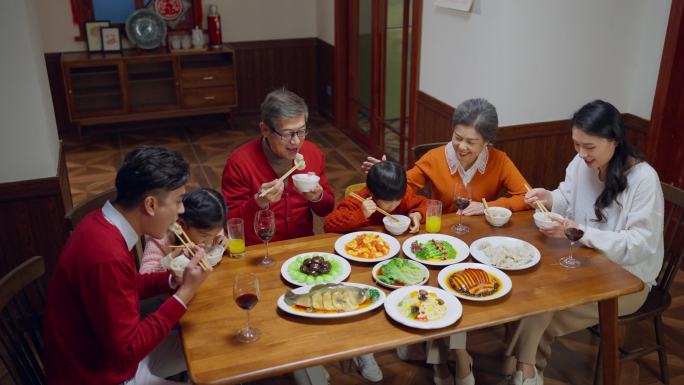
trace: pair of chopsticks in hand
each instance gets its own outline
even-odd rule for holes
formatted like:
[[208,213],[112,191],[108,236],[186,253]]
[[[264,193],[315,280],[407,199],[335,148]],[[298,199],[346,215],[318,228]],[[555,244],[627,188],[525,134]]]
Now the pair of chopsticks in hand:
[[[303,170],[306,168],[306,164],[303,155],[298,153],[295,158],[294,162],[294,166],[290,169],[277,180],[282,182],[290,175],[297,170]],[[275,184],[269,188],[259,193],[258,198],[262,198],[275,188]]]
[[[548,210],[542,202],[538,200],[536,200],[535,203],[541,212],[547,213],[548,215],[549,211]],[[531,189],[530,186],[527,184],[525,184],[525,187],[528,193]]]
[[[181,242],[185,248],[187,248],[190,253],[194,258],[195,254],[192,248],[194,244],[190,239],[181,226],[176,223],[171,225],[170,229],[178,238]],[[205,271],[209,271],[214,270],[204,256],[199,261],[200,267]]]
[[[376,211],[377,211],[388,217],[392,220],[398,222],[399,222],[399,220],[388,212],[381,208],[376,206]],[[351,191],[350,196],[360,201],[360,202],[364,202],[366,199]]]

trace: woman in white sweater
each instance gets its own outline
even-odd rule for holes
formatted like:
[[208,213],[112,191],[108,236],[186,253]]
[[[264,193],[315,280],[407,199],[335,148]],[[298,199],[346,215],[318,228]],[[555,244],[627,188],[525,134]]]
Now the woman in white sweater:
[[[577,154],[567,167],[565,179],[554,192],[536,187],[526,194],[526,202],[531,205],[538,200],[555,213],[572,213],[577,223],[560,220],[552,227],[541,230],[546,236],[564,238],[564,226],[578,227],[585,231],[580,241],[583,245],[599,250],[616,263],[640,278],[645,284],[642,291],[618,298],[618,310],[620,315],[632,313],[642,305],[661,268],[663,260],[663,222],[664,200],[658,176],[655,170],[643,160],[627,139],[621,115],[612,104],[598,100],[583,106],[572,118],[572,137]],[[510,373],[516,368],[512,380],[514,384],[529,385],[543,384],[542,372],[551,353],[550,348],[554,338],[580,330],[598,323],[598,307],[595,302],[562,311],[542,314],[521,320],[507,351],[508,358],[506,371]]]

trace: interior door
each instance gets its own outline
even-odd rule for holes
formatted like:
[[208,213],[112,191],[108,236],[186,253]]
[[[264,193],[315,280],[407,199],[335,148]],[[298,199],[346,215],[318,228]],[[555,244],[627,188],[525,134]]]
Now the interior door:
[[409,105],[409,77],[412,14],[412,0],[351,0],[348,8],[349,14],[348,42],[349,46],[347,96],[347,119],[349,132],[358,140],[368,147],[371,153],[377,157],[385,153],[389,158],[405,164],[407,158],[407,128]]

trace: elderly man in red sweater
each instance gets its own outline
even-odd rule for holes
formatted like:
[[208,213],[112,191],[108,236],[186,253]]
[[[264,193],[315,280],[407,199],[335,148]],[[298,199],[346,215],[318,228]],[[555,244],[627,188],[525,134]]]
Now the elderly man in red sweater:
[[[175,278],[165,272],[141,275],[137,271],[132,250],[142,233],[158,238],[166,234],[170,226],[184,210],[181,200],[188,177],[188,165],[178,154],[160,147],[141,147],[128,154],[116,176],[117,199],[86,215],[69,238],[53,273],[49,290],[44,326],[45,370],[48,383],[53,385],[90,384],[176,384],[161,378],[185,370],[185,364],[178,334],[168,334],[186,310],[187,305],[208,273],[198,267],[199,260],[205,253],[195,246],[195,254],[181,278]],[[140,299],[172,292],[175,288],[175,294],[167,299],[158,310],[141,320],[139,309]]]
[[[324,168],[325,160],[323,153],[316,145],[304,140],[309,130],[307,125],[308,109],[303,99],[297,95],[285,89],[278,89],[268,94],[261,106],[260,136],[236,149],[227,160],[222,177],[222,192],[229,208],[229,216],[242,218],[245,223],[247,245],[261,243],[252,230],[255,213],[263,209],[270,209],[276,214],[276,229],[273,241],[289,239],[313,235],[313,213],[323,218],[334,209],[334,195],[328,186]],[[305,192],[299,191],[288,178],[283,183],[277,179],[291,168],[297,154],[303,154],[306,168],[294,173],[307,173],[312,172],[320,177],[319,183],[312,190]],[[258,193],[268,190],[268,193],[262,196]]]

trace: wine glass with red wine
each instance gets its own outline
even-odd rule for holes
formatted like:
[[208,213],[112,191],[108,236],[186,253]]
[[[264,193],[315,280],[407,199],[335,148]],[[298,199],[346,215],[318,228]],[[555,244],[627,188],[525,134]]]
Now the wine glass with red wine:
[[255,307],[259,299],[259,284],[257,276],[252,273],[243,273],[235,275],[233,282],[233,297],[237,305],[241,308],[246,311],[247,317],[247,322],[246,326],[238,331],[236,337],[240,342],[247,343],[256,341],[260,336],[261,332],[257,329],[250,326],[250,310]]
[[576,268],[580,266],[581,262],[577,259],[573,257],[573,250],[575,242],[582,238],[584,231],[580,229],[578,224],[573,221],[573,216],[572,212],[566,212],[566,217],[564,223],[564,231],[565,235],[570,241],[570,255],[560,258],[560,265],[567,268]]
[[454,208],[458,210],[460,214],[459,217],[459,223],[450,227],[455,233],[460,234],[466,233],[470,230],[469,226],[462,224],[463,210],[469,206],[471,202],[471,191],[470,186],[465,184],[460,180],[455,183],[453,196]]
[[270,266],[275,262],[269,257],[268,248],[268,243],[274,236],[276,227],[274,211],[268,210],[260,210],[255,214],[254,225],[254,230],[257,236],[265,243],[266,249],[265,255],[259,262],[260,265],[265,266]]

